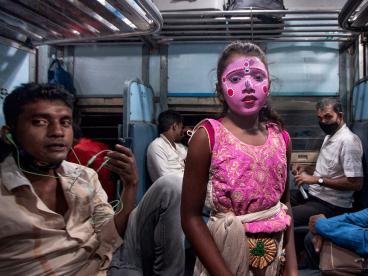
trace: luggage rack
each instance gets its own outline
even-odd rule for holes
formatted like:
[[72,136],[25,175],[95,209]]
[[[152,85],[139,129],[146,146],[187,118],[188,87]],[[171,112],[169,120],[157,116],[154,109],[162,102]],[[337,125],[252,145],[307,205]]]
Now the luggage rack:
[[341,42],[352,41],[359,35],[353,31],[345,30],[339,26],[338,21],[339,10],[250,10],[228,11],[186,12],[168,12],[162,13],[164,20],[164,24],[162,29],[158,34],[158,38],[161,43],[181,42],[213,42],[231,40],[251,40],[256,42],[269,41],[278,41],[282,42],[299,41],[337,41]]

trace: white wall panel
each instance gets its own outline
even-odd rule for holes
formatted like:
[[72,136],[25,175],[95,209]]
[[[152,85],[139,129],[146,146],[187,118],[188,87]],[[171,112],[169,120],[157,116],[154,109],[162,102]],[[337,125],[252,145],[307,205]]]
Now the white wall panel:
[[308,42],[304,43],[272,43],[267,46],[267,54],[272,83],[271,84],[271,93],[274,95],[301,96],[305,95],[312,96],[331,96],[339,94],[339,52],[337,43],[315,43]]
[[284,2],[285,8],[290,9],[341,9],[346,2],[346,0],[294,0],[284,0]]
[[78,95],[85,95],[92,96],[121,95],[123,94],[124,81],[142,77],[142,50],[141,46],[84,46],[84,47],[75,47],[74,72],[74,82]]
[[179,96],[184,95],[190,96],[193,94],[210,94],[215,92],[216,74],[216,66],[219,55],[226,44],[195,44],[191,45],[189,44],[175,45],[169,45],[168,74],[168,91],[169,95],[175,95]]

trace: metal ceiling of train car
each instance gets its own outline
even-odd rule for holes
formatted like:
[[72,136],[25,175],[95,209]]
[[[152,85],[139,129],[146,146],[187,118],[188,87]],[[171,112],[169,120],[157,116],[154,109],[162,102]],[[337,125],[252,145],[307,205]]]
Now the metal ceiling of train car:
[[225,11],[190,11],[166,12],[160,13],[151,0],[0,0],[0,36],[14,40],[30,46],[43,44],[70,45],[89,43],[110,42],[164,44],[190,42],[219,42],[229,40],[252,40],[257,42],[266,41],[331,41],[346,42],[355,40],[359,32],[367,28],[368,8],[367,0],[348,0],[342,10],[320,10],[316,9],[304,10],[254,10],[256,9]]
[[65,44],[77,42],[93,42],[112,39],[119,39],[132,36],[139,36],[151,34],[161,29],[163,21],[159,10],[154,6],[150,0],[0,0],[0,35],[25,44],[31,45],[48,44]]

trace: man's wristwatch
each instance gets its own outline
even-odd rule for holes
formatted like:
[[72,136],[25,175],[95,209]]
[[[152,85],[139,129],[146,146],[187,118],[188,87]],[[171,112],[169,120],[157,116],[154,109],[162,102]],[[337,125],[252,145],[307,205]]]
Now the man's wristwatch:
[[318,180],[318,184],[322,186],[324,183],[324,181],[322,177],[319,177]]

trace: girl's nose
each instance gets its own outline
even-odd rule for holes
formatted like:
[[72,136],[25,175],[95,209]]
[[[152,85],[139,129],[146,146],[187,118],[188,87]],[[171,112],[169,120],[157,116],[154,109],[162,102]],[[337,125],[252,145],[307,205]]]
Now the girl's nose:
[[244,89],[246,91],[251,91],[249,90],[253,91],[253,86],[251,82],[247,79],[245,80]]

